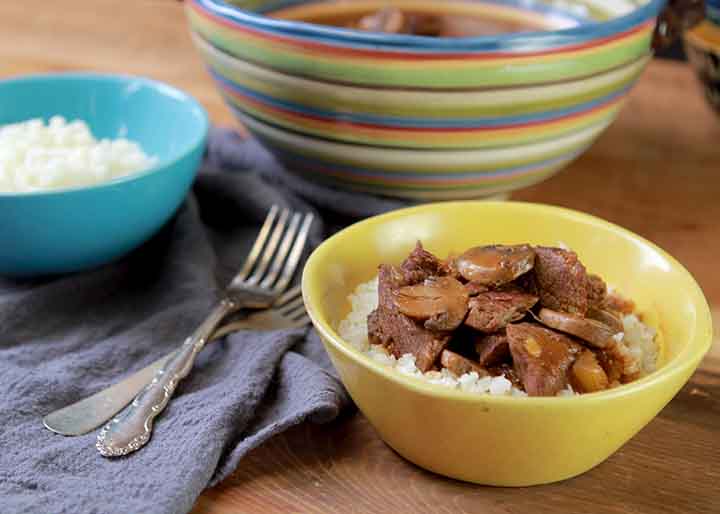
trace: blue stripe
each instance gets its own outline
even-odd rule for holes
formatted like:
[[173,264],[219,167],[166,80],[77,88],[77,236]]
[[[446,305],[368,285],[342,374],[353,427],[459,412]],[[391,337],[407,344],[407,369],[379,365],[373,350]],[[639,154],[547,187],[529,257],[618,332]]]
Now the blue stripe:
[[316,175],[336,179],[337,177],[324,174],[322,171],[315,171],[319,168],[330,168],[355,177],[358,181],[372,178],[389,179],[405,179],[409,181],[421,179],[433,182],[451,182],[453,177],[461,177],[465,179],[498,178],[504,178],[523,174],[541,168],[562,164],[577,157],[586,150],[588,145],[583,147],[579,150],[565,154],[559,157],[522,166],[505,168],[495,171],[464,172],[460,173],[435,174],[404,172],[377,172],[355,168],[342,167],[332,163],[315,161],[289,153],[283,149],[277,149],[270,143],[261,139],[265,145],[283,161],[291,160],[284,165],[289,169],[294,167],[295,171],[305,170]]
[[[519,174],[538,168],[559,164],[577,157],[587,149],[592,143],[585,145],[579,149],[554,158],[525,165],[497,169],[493,171],[481,171],[459,172],[440,174],[430,174],[422,172],[377,171],[320,160],[301,155],[275,145],[264,136],[254,133],[255,137],[279,159],[292,164],[296,167],[299,165],[308,168],[329,168],[360,179],[365,177],[380,178],[399,178],[411,180],[420,178],[440,182],[445,182],[452,177],[461,177],[470,179],[492,177],[497,178]],[[294,167],[288,164],[288,168]]]
[[[222,0],[191,0],[196,4],[215,15],[243,26],[269,34],[291,36],[299,40],[332,44],[341,48],[428,53],[483,52],[533,52],[586,43],[595,39],[609,37],[631,29],[656,17],[664,5],[665,0],[651,0],[628,14],[603,22],[587,22],[574,27],[559,30],[461,38],[438,38],[408,35],[372,33],[293,21],[274,19],[236,7]],[[526,2],[519,0],[507,0],[507,3],[525,6]],[[539,4],[529,4],[528,8],[536,8]]]
[[585,103],[565,108],[519,116],[508,116],[500,118],[477,118],[460,120],[452,119],[403,118],[322,110],[295,103],[277,99],[239,85],[220,75],[211,69],[210,74],[220,83],[232,90],[266,104],[285,109],[300,115],[308,115],[320,117],[330,121],[371,124],[388,127],[402,128],[491,128],[535,122],[548,121],[583,112],[626,95],[633,86],[635,81],[627,86],[617,91]]

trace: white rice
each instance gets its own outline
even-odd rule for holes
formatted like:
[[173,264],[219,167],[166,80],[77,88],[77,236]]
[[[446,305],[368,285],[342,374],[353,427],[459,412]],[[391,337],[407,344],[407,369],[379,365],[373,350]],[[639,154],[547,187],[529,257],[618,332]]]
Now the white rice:
[[87,186],[108,181],[147,169],[155,165],[158,159],[146,155],[137,143],[123,138],[98,140],[94,138],[87,124],[78,120],[70,122],[59,116],[53,116],[47,125],[39,118],[15,124],[0,126],[0,192],[15,193]]
[[[340,336],[358,350],[366,354],[375,361],[393,368],[400,373],[420,379],[439,386],[476,393],[503,396],[528,396],[525,392],[514,386],[505,377],[480,377],[475,371],[458,377],[444,367],[439,371],[422,372],[415,366],[415,357],[409,353],[397,358],[389,353],[384,346],[369,344],[367,333],[367,317],[378,305],[378,282],[376,277],[367,282],[360,284],[349,297],[352,307],[347,317],[340,322],[338,329]],[[625,331],[615,336],[619,343],[624,341],[631,354],[638,359],[641,365],[641,375],[655,371],[658,353],[654,330],[642,323],[635,314],[624,316],[623,322]],[[557,396],[571,396],[576,394],[569,385],[565,390],[559,392]]]

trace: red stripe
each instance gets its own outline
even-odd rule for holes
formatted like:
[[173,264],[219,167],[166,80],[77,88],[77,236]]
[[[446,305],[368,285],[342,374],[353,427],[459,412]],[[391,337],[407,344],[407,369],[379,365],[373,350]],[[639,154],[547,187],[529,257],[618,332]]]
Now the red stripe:
[[[324,176],[329,176],[341,181],[354,183],[358,185],[374,184],[380,186],[387,184],[402,186],[409,183],[430,186],[440,183],[449,183],[456,186],[489,184],[506,182],[510,180],[536,174],[547,166],[538,165],[527,170],[512,173],[499,177],[490,177],[470,178],[446,176],[437,178],[425,178],[421,176],[409,178],[399,178],[390,174],[379,178],[365,172],[345,173],[341,171],[336,171],[330,167],[320,167],[302,162],[293,161],[293,166],[309,173]],[[357,177],[364,178],[367,182],[359,182]]]
[[444,133],[476,133],[527,128],[542,125],[549,125],[553,123],[581,117],[603,109],[621,101],[628,93],[602,103],[588,110],[583,111],[548,120],[539,120],[521,123],[490,127],[465,128],[441,127],[437,128],[429,127],[392,127],[362,122],[337,121],[317,115],[298,113],[289,109],[265,103],[235,90],[224,84],[219,83],[220,87],[232,96],[241,98],[248,103],[258,106],[264,106],[268,109],[276,112],[285,113],[297,117],[323,122],[333,122],[338,126],[356,127],[373,129],[383,131],[388,131]]
[[222,17],[202,8],[199,4],[193,1],[190,5],[195,9],[197,13],[217,23],[233,29],[237,32],[254,35],[266,39],[302,49],[311,49],[318,50],[324,53],[342,56],[353,56],[392,59],[400,58],[404,60],[453,60],[457,59],[490,60],[550,55],[571,52],[590,48],[621,39],[644,30],[654,25],[656,20],[652,19],[627,31],[604,38],[592,40],[586,43],[555,48],[541,51],[516,53],[509,52],[461,53],[415,53],[382,51],[340,47],[291,37],[272,34],[259,30],[250,28]]

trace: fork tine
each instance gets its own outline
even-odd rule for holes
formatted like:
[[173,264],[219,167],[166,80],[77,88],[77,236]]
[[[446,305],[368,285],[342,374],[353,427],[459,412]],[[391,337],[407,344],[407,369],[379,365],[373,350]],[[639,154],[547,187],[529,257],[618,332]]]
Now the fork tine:
[[302,293],[301,286],[299,285],[288,291],[278,298],[274,304],[273,303],[273,308],[281,307],[292,300],[297,296]]
[[286,315],[290,312],[293,311],[299,307],[304,307],[303,301],[302,297],[300,297],[290,302],[289,302],[278,309],[279,312]]
[[291,319],[295,319],[301,316],[306,314],[306,311],[304,305],[300,305],[298,306],[297,306],[292,310],[283,314],[289,318]]
[[292,242],[295,238],[300,223],[301,213],[295,213],[292,217],[289,227],[282,240],[280,247],[273,260],[269,271],[267,275],[260,284],[260,287],[269,289],[276,280],[280,273],[283,264],[290,250]]
[[242,268],[233,279],[233,282],[237,282],[245,280],[254,266],[257,259],[267,239],[278,212],[278,205],[273,205],[267,215],[259,233],[256,238],[252,248],[244,263]]
[[246,328],[245,324],[241,321],[237,321],[235,322],[231,322],[218,328],[212,335],[211,340],[216,340],[226,336],[227,335],[237,331],[242,330]]
[[314,217],[312,213],[307,213],[304,218],[300,231],[296,239],[292,249],[283,269],[281,276],[274,288],[275,293],[281,293],[288,285],[292,279],[301,258]]
[[298,328],[307,325],[311,323],[311,319],[306,315],[301,318],[301,319],[294,321],[293,326],[293,328]]
[[261,280],[267,269],[280,241],[280,239],[285,229],[290,212],[287,208],[281,211],[280,217],[260,259],[260,261],[252,275],[244,282],[251,285],[256,285]]

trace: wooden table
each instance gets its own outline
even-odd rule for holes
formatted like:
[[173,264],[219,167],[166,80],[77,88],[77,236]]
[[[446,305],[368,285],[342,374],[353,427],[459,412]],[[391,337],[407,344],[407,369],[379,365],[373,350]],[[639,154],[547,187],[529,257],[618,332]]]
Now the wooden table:
[[[720,513],[720,338],[716,327],[714,346],[695,376],[659,416],[608,461],[580,477],[559,484],[525,489],[482,488],[435,476],[410,465],[385,446],[362,415],[354,413],[326,426],[302,425],[251,453],[231,478],[201,496],[192,514],[379,512],[462,512],[503,514],[582,513]],[[712,307],[716,326],[720,326],[720,143],[720,121],[705,104],[689,68],[679,63],[653,62],[634,91],[619,119],[583,157],[555,178],[512,197],[581,209],[625,226],[659,244],[685,264],[701,284]],[[195,95],[209,111],[215,124],[233,123],[230,113],[223,105],[188,38],[181,5],[173,0],[66,0],[59,2],[6,0],[0,3],[0,77],[37,72],[86,69],[145,75],[172,83]]]

